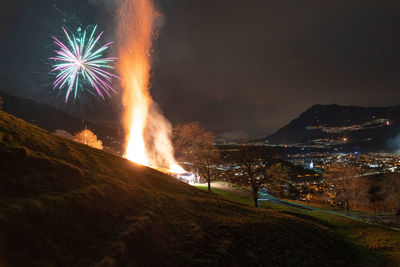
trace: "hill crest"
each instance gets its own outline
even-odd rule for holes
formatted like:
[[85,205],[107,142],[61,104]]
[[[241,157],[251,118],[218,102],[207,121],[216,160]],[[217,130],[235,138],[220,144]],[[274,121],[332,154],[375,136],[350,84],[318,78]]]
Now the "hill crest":
[[338,148],[350,150],[359,150],[372,151],[390,149],[387,145],[389,138],[395,138],[400,131],[400,106],[386,107],[372,107],[342,106],[333,104],[331,105],[314,105],[301,114],[294,120],[266,138],[271,144],[292,144],[330,148]]
[[86,127],[94,132],[102,141],[105,146],[110,147],[116,151],[121,151],[121,146],[120,142],[123,138],[122,127],[101,125],[76,117],[68,113],[48,105],[37,102],[31,99],[22,98],[10,95],[1,91],[0,92],[0,97],[2,97],[4,103],[2,106],[3,111],[52,132],[55,130],[60,129],[65,130],[72,134],[76,133],[83,130]]

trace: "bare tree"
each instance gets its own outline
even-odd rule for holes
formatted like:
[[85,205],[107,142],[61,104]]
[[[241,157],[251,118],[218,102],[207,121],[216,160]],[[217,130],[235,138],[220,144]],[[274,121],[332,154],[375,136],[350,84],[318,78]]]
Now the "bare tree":
[[174,128],[173,135],[173,142],[177,157],[182,160],[192,163],[198,174],[207,181],[208,187],[208,191],[211,191],[211,180],[216,176],[216,165],[220,157],[219,150],[215,147],[214,142],[215,137],[212,133],[202,128],[198,122],[194,122],[182,125],[178,125]]
[[285,191],[285,187],[288,183],[289,179],[289,170],[282,162],[278,162],[273,164],[268,168],[267,168],[265,172],[266,176],[265,182],[268,184],[268,190],[274,193],[274,195],[279,196],[277,197],[282,198],[286,196]]
[[80,143],[96,148],[102,150],[103,148],[102,141],[97,139],[97,136],[91,131],[87,129],[83,130],[83,131],[76,133],[73,140]]
[[267,173],[267,170],[271,167],[274,162],[279,156],[272,150],[265,147],[258,147],[252,146],[244,145],[235,153],[233,153],[233,157],[231,158],[233,173],[237,178],[235,183],[239,183],[243,185],[250,186],[255,207],[258,207],[258,193],[260,188],[265,184],[271,181],[271,173]]
[[351,178],[350,177],[349,186],[349,190],[352,192],[353,204],[354,209],[358,209],[358,204],[360,197],[365,189],[363,186],[363,185],[360,180],[362,179],[358,179],[355,177]]
[[355,195],[359,196],[359,188],[358,190],[355,181],[354,183],[354,178],[357,173],[357,169],[352,166],[346,166],[336,165],[334,171],[328,174],[326,181],[330,190],[328,192],[331,196],[344,205],[345,210],[350,210],[350,201],[355,199]]
[[385,194],[387,196],[387,200],[392,207],[396,210],[396,215],[400,216],[400,179],[399,175],[395,174],[391,174],[386,177],[385,178],[383,182],[384,186]]

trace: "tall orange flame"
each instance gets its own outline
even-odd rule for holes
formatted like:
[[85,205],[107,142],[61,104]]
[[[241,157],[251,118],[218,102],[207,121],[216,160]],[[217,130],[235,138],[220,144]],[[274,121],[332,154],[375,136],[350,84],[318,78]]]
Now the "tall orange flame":
[[120,74],[123,91],[123,121],[126,134],[125,138],[126,145],[124,157],[136,163],[156,168],[166,168],[174,172],[184,172],[184,170],[177,164],[173,155],[173,149],[170,140],[171,128],[170,124],[161,113],[152,99],[149,90],[149,84],[151,65],[151,52],[153,37],[153,30],[156,13],[152,0],[125,0],[121,3],[120,10],[120,16],[118,25],[119,47],[119,62],[118,67]]

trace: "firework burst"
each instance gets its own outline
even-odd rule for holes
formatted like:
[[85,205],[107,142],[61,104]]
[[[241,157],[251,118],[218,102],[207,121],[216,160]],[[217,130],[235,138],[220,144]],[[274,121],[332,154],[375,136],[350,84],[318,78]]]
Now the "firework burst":
[[93,29],[88,40],[86,29],[79,38],[72,34],[71,37],[63,26],[62,29],[68,40],[68,45],[64,44],[60,40],[53,36],[54,43],[58,46],[58,50],[55,51],[57,55],[48,59],[56,61],[51,72],[56,73],[56,78],[53,84],[53,88],[65,92],[65,102],[67,102],[72,91],[75,99],[83,84],[89,84],[91,88],[95,90],[95,93],[103,99],[105,94],[111,97],[110,93],[115,91],[111,86],[112,77],[118,77],[106,70],[113,69],[111,63],[118,58],[112,57],[104,58],[103,53],[108,49],[112,42],[107,43],[99,47],[98,43],[103,33],[102,31],[96,38],[95,35],[97,24]]

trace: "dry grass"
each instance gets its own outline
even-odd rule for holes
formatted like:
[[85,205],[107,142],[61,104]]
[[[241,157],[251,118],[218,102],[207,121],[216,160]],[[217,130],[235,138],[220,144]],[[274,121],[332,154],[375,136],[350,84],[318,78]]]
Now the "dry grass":
[[[329,207],[327,212],[316,210],[294,209],[293,208],[268,202],[260,202],[260,207],[264,209],[272,210],[296,216],[327,228],[338,235],[344,240],[352,244],[354,251],[358,251],[359,259],[363,266],[386,266],[384,265],[400,266],[400,231],[395,229],[367,223],[342,216],[329,213]],[[217,183],[214,186],[214,193],[235,201],[251,206],[253,203],[250,190],[230,185],[225,183],[221,185]],[[203,185],[198,187],[207,190]],[[304,202],[299,202],[299,204],[304,204]],[[317,207],[323,209],[324,206]]]
[[[7,266],[180,266],[212,265],[255,266],[259,265],[290,266],[323,266],[364,265],[365,259],[362,254],[362,246],[350,243],[329,227],[312,219],[276,209],[258,210],[187,185],[157,171],[137,165],[118,157],[59,137],[0,111],[0,264]],[[385,263],[385,258],[371,252],[369,258],[371,263]]]

